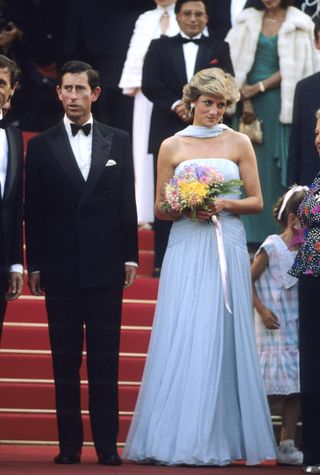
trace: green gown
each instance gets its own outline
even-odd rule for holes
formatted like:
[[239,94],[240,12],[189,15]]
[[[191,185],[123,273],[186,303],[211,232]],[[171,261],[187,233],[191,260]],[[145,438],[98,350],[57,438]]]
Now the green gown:
[[[246,231],[248,243],[260,243],[270,234],[279,233],[280,229],[273,217],[272,210],[277,199],[285,192],[287,159],[290,125],[280,123],[279,119],[281,102],[280,87],[256,95],[252,100],[254,109],[258,118],[263,121],[263,143],[259,145],[254,144],[263,196],[264,204],[263,210],[260,214],[242,216]],[[279,69],[279,61],[277,49],[278,36],[267,37],[262,33],[260,33],[254,64],[247,77],[247,84],[254,84],[269,77]],[[238,127],[238,117],[235,122],[235,131]]]

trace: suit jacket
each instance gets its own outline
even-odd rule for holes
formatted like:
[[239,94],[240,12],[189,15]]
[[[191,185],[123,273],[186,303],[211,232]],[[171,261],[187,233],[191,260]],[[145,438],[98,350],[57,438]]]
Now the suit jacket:
[[[66,5],[66,11],[63,56],[67,59],[74,59],[79,53],[86,56],[78,59],[92,62],[94,67],[98,67],[101,72],[101,58],[103,61],[103,68],[107,75],[107,84],[117,88],[128,47],[136,19],[139,14],[148,9],[154,8],[154,2],[151,0],[67,0]],[[84,51],[80,51],[82,47]]]
[[7,284],[7,277],[11,265],[16,264],[23,264],[22,226],[23,216],[23,146],[22,135],[20,131],[14,127],[10,126],[6,129],[6,135],[8,143],[8,161],[6,178],[3,198],[0,197],[0,289],[3,290]]
[[93,120],[92,160],[88,180],[84,180],[74,157],[63,121],[29,141],[26,162],[26,225],[27,259],[29,272],[40,270],[41,285],[48,288],[105,287],[112,285],[123,285],[124,265],[126,261],[138,261],[137,238],[137,224],[134,189],[134,180],[131,150],[128,136],[126,132],[105,125]]
[[209,12],[208,29],[210,34],[214,35],[215,38],[219,38],[224,39],[226,35],[231,27],[231,0],[208,0]]
[[315,114],[320,107],[320,71],[298,82],[295,91],[293,111],[293,119],[289,145],[288,162],[287,181],[289,186],[295,183],[303,185],[309,185],[320,170],[320,160],[314,142],[314,130],[316,121]]
[[[153,104],[153,110],[151,119],[149,148],[152,153],[157,153],[161,143],[164,139],[172,135],[186,126],[171,109],[172,104],[177,100],[181,99],[183,86],[187,83],[186,69],[183,51],[183,46],[180,40],[180,35],[172,37],[163,36],[151,42],[144,62],[142,82],[142,90],[145,95]],[[214,39],[207,37],[203,37],[203,41],[199,46],[195,67],[195,72],[214,66],[219,67],[233,74],[233,69],[228,44],[222,40]]]

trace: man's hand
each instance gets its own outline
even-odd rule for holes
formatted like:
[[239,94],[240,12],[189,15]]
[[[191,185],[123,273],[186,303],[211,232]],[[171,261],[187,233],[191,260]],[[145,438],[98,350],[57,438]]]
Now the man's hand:
[[125,264],[125,278],[124,287],[126,288],[130,286],[134,283],[136,276],[137,272],[137,268],[138,267],[127,264]]
[[10,272],[9,277],[9,287],[5,297],[7,301],[10,301],[15,300],[21,295],[23,287],[23,274],[19,272]]
[[40,272],[33,272],[28,275],[28,285],[30,290],[33,295],[37,296],[41,296],[43,293],[42,289],[40,285]]
[[183,122],[188,123],[190,122],[190,119],[188,111],[183,103],[178,103],[174,110],[174,111]]

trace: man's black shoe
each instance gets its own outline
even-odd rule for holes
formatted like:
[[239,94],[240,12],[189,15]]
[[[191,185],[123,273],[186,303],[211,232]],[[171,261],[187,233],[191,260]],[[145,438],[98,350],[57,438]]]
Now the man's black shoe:
[[117,453],[102,453],[98,455],[98,463],[102,465],[110,465],[117,466],[122,465],[122,461],[120,457],[119,457]]
[[57,464],[73,464],[80,463],[80,453],[77,453],[72,455],[68,455],[61,453],[59,453],[54,459],[54,463]]

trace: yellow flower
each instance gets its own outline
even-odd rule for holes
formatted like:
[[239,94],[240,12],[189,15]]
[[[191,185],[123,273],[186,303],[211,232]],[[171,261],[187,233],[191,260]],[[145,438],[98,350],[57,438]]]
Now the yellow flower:
[[204,200],[207,196],[210,187],[206,184],[198,181],[194,181],[192,182],[180,182],[179,185],[180,193],[182,200],[189,206],[195,206],[203,203]]

